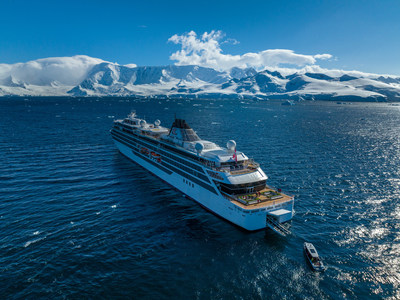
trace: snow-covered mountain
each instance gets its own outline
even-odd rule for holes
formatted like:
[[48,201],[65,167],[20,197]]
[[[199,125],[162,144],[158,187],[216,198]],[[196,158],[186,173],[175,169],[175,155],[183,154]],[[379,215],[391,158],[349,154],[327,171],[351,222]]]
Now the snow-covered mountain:
[[77,85],[85,79],[89,70],[95,66],[103,62],[103,60],[81,55],[82,56],[64,57],[59,57],[40,59],[24,63],[10,64],[0,64],[0,95],[66,95],[67,91]]
[[228,71],[218,71],[211,68],[196,66],[178,66],[174,65],[147,67],[132,65],[121,65],[86,56],[75,56],[73,57],[50,58],[10,65],[6,64],[0,64],[0,96],[9,95],[30,96],[127,96],[165,98],[222,98],[277,99],[306,99],[368,101],[400,101],[400,77],[371,74],[353,71],[329,70],[311,67],[300,70],[265,70],[258,72],[252,68],[233,68]]

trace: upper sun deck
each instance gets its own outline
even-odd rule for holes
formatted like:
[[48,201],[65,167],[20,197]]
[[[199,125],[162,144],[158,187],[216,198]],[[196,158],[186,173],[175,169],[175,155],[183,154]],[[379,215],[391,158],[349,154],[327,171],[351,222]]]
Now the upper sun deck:
[[142,119],[136,118],[136,115],[133,111],[128,117],[122,120],[116,120],[113,122],[122,124],[132,129],[139,130],[143,133],[154,137],[159,137],[162,135],[168,134],[169,132],[168,128],[167,128],[160,126],[161,122],[158,120],[155,121],[154,124],[147,124],[147,122],[146,121]]

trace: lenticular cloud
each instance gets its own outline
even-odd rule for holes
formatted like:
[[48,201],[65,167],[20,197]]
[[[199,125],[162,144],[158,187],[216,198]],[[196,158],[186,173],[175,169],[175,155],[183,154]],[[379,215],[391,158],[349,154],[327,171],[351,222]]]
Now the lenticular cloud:
[[61,84],[73,86],[79,84],[85,77],[90,69],[97,64],[104,62],[103,60],[83,55],[77,55],[72,57],[56,57],[34,60],[26,63],[6,64],[0,64],[0,81],[10,76],[15,80],[41,86],[45,85],[49,85],[54,82],[57,82]]
[[267,67],[271,67],[275,68],[284,65],[292,65],[298,67],[303,67],[307,65],[313,65],[319,60],[329,59],[333,56],[329,54],[324,54],[308,55],[298,54],[291,50],[283,49],[274,49],[266,50],[256,53],[246,53],[242,55],[237,55],[223,54],[220,45],[224,43],[223,39],[225,35],[220,31],[213,31],[209,33],[205,32],[199,38],[194,31],[181,35],[174,34],[168,41],[181,45],[181,49],[170,56],[170,59],[176,61],[176,65],[197,65],[205,67],[210,67],[219,70],[227,70],[233,67],[245,68],[246,67],[252,67],[258,70],[264,69]]

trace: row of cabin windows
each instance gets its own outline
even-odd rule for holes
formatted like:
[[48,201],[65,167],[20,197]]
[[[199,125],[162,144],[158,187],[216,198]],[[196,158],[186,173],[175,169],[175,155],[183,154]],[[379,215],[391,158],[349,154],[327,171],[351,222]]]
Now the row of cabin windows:
[[[186,174],[180,170],[172,166],[166,165],[162,163],[164,167],[168,168],[174,172],[179,174],[184,177],[189,178],[196,183],[206,189],[216,194],[218,194],[217,193],[213,187],[203,182],[196,178]],[[124,140],[133,147],[137,148],[132,150],[139,153],[140,155],[140,149],[143,147],[140,144],[133,142],[125,137],[121,137],[121,135],[114,131],[113,133],[117,138],[118,139]],[[160,167],[162,166],[157,166]]]
[[[131,135],[129,137],[123,136],[132,142],[140,143],[143,142],[139,140]],[[158,148],[150,145],[143,145],[143,147],[145,147],[154,151],[158,151]],[[123,130],[126,132],[132,133],[131,132]],[[118,135],[118,132],[117,133]]]
[[138,125],[138,122],[136,121],[131,120],[127,119],[123,119],[125,120],[122,122],[127,123],[133,125]]
[[126,132],[131,134],[132,132],[132,130],[130,130],[123,128],[122,131]]
[[260,191],[264,189],[266,185],[266,180],[262,180],[260,181],[243,184],[232,184],[220,183],[220,190],[228,194],[233,194],[237,195],[244,194],[252,193]]
[[244,162],[245,161],[237,161],[239,162],[233,161],[235,162],[223,162],[220,164],[222,168],[225,167],[229,166],[232,167],[239,167],[243,166]]
[[196,154],[191,154],[181,150],[175,148],[168,145],[164,145],[164,143],[162,146],[167,149],[173,152],[192,160],[200,162],[202,164],[206,165],[210,167],[215,167],[215,163],[214,161],[210,161],[203,158],[195,155]]
[[195,177],[192,177],[192,176],[185,173],[179,169],[172,166],[165,166],[174,172],[182,176],[183,177],[190,179],[190,181],[195,182],[199,185],[208,190],[218,195],[218,194],[215,189],[211,185],[207,184],[200,180]]
[[[175,160],[188,164],[188,165],[192,166],[194,165],[185,161],[175,157],[164,151],[160,151],[160,150],[150,145],[143,146],[138,143],[134,142],[130,142],[136,146],[138,151],[139,151],[144,147],[154,151],[159,152],[163,154],[162,159],[170,164],[175,166],[187,172],[188,173],[193,175],[207,182],[209,182],[208,178],[206,176],[179,163],[174,161]],[[171,160],[163,156],[172,157],[174,160]],[[137,139],[129,137],[128,141],[131,139],[135,140]]]
[[[162,144],[163,147],[171,151],[172,152],[176,153],[181,156],[183,156],[188,159],[192,160],[197,161],[203,164],[210,165],[210,166],[215,165],[215,162],[208,161],[200,157],[190,154],[186,152],[167,145]],[[197,167],[200,168],[202,167]]]
[[131,131],[132,127],[125,124],[121,124],[124,128],[129,129],[130,129]]
[[[155,166],[156,167],[162,170],[168,174],[171,174],[172,172],[166,168],[161,166],[150,159],[144,156],[136,147],[137,144],[135,143],[129,142],[125,140],[127,139],[122,138],[114,133],[113,135],[116,135],[113,137],[121,143],[124,144],[132,149],[132,152],[136,154],[136,155],[143,156],[142,159],[144,159]],[[135,144],[134,146],[132,145]]]
[[[146,145],[147,148],[154,150],[152,151],[157,151],[164,155],[165,156],[173,159],[183,164],[185,164],[189,166],[194,169],[203,173],[203,169],[201,167],[187,161],[181,159],[175,156],[158,148],[153,147],[149,145],[148,146]],[[138,142],[135,137],[130,136],[129,138],[134,139]],[[167,148],[172,151],[174,150],[169,148],[171,147],[165,147]],[[132,133],[128,131],[124,130],[123,131],[130,133]],[[161,147],[165,146],[162,144],[160,144]],[[153,142],[154,144],[154,141],[150,141]],[[176,150],[175,152],[177,152]],[[147,142],[147,139],[146,140]]]
[[[191,154],[186,152],[164,144],[160,144],[162,147],[167,149],[171,151],[172,152],[176,153],[189,159],[197,161],[207,166],[211,167],[215,167],[216,165],[215,161],[210,161],[205,159],[201,157],[196,156],[195,154]],[[145,136],[140,136],[148,142],[152,143],[153,144],[158,144],[158,142],[153,140],[152,139]],[[130,130],[129,131],[125,131],[136,136],[138,135]],[[202,171],[201,167],[197,166],[195,167],[191,166],[196,169],[199,168],[199,171]],[[128,126],[123,124],[123,126],[129,129],[132,129]]]
[[183,164],[189,165],[192,168],[198,171],[204,172],[203,171],[203,169],[201,167],[181,159],[177,157],[176,156],[162,150],[160,150],[160,154],[161,153],[165,156],[175,160]]
[[[121,129],[123,130],[122,131],[132,134],[134,134],[132,128],[126,125],[122,125],[125,127]],[[157,134],[150,134],[150,133],[145,131],[141,131],[141,134],[144,135],[150,135],[154,137],[158,137],[161,135]],[[153,128],[151,125],[150,128]]]
[[207,177],[204,175],[183,165],[167,158],[163,156],[162,155],[162,160],[167,162],[168,163],[177,167],[184,171],[197,177],[202,179],[207,182],[209,181]]
[[184,183],[189,185],[190,186],[194,188],[194,184],[185,179],[183,179],[183,181]]

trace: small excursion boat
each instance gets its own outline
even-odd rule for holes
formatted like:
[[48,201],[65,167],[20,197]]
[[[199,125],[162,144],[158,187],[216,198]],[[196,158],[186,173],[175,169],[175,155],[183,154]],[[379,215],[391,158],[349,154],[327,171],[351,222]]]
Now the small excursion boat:
[[320,259],[318,253],[315,248],[313,244],[305,242],[303,247],[304,251],[304,253],[307,259],[311,266],[314,271],[325,271],[326,268],[325,267],[323,263]]

